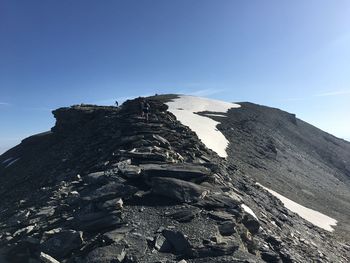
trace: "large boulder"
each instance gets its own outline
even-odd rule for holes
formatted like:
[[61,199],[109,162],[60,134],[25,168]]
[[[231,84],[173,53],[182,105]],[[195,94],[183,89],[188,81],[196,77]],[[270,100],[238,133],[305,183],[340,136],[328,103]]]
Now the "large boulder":
[[161,195],[175,200],[181,202],[185,203],[189,203],[197,201],[203,197],[207,193],[207,189],[196,184],[189,182],[173,178],[166,178],[156,177],[152,179],[152,190],[154,194]]
[[97,232],[106,229],[114,228],[119,227],[124,225],[125,223],[121,217],[120,213],[116,212],[115,213],[97,212],[96,212],[91,213],[79,215],[75,218],[75,227],[80,230],[90,232]]
[[131,196],[135,193],[136,193],[138,189],[136,187],[129,185],[119,183],[115,182],[111,182],[97,189],[91,193],[86,194],[83,198],[84,201],[101,201],[111,199],[118,197],[127,197]]
[[185,180],[197,179],[204,178],[210,175],[210,170],[204,166],[186,163],[176,163],[174,164],[148,164],[140,165],[144,175],[149,178],[156,177],[168,177],[180,179]]

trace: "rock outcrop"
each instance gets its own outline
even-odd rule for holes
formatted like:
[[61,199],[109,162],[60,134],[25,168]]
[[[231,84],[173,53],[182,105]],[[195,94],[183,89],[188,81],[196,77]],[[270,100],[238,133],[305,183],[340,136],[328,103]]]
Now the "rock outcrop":
[[[152,112],[148,123],[139,116],[139,99],[124,102],[120,108],[83,105],[53,111],[57,121],[51,132],[31,137],[0,157],[0,262],[77,262],[101,263],[120,262],[126,263],[139,262],[327,262],[346,262],[349,258],[349,246],[339,242],[329,233],[317,228],[284,208],[281,202],[257,185],[249,176],[238,174],[236,167],[206,148],[192,131],[177,121],[160,99],[150,99]],[[8,167],[8,158],[19,159]],[[244,206],[250,207],[255,214],[248,213]]]

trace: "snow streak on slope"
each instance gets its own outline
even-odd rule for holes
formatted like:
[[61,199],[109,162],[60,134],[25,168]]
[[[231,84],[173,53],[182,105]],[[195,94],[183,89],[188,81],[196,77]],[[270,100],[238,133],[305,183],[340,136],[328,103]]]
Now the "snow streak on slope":
[[269,192],[276,197],[283,203],[286,208],[293,212],[294,212],[304,219],[317,226],[331,232],[334,230],[332,226],[334,226],[337,224],[337,220],[334,219],[328,216],[314,210],[305,207],[289,199],[270,189],[265,187],[258,183],[256,184],[260,186]]
[[[229,142],[221,132],[216,127],[219,122],[212,120],[214,119],[209,118],[210,114],[206,117],[194,113],[205,111],[209,111],[215,113],[219,112],[220,113],[226,113],[231,108],[239,108],[241,105],[210,99],[183,95],[166,104],[169,106],[169,111],[173,113],[181,123],[189,127],[194,131],[202,142],[210,149],[216,152],[220,157],[227,157],[226,148]],[[225,116],[220,114],[220,118]]]

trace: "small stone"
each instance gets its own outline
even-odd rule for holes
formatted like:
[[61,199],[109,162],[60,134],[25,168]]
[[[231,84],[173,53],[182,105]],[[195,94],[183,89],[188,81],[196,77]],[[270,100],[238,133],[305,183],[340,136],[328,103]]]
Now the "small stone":
[[125,247],[122,245],[113,244],[111,245],[97,248],[92,251],[86,256],[85,261],[87,263],[99,263],[110,262],[119,263],[123,262],[124,259],[126,254]]
[[123,208],[123,200],[120,198],[116,198],[111,200],[106,201],[103,203],[99,205],[99,207],[100,209],[109,211],[110,210],[119,210]]
[[229,236],[233,234],[234,232],[235,234],[235,228],[236,224],[232,221],[226,221],[222,223],[218,226],[220,234],[224,236]]

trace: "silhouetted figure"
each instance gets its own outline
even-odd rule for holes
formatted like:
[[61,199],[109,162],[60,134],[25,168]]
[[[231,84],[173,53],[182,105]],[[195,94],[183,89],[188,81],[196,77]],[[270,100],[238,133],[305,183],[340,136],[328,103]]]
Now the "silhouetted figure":
[[119,105],[118,101],[115,101],[115,106],[118,107]]
[[146,121],[147,123],[149,119],[150,104],[149,106],[149,104],[146,100],[142,100],[141,103],[141,116],[144,117],[145,117]]

